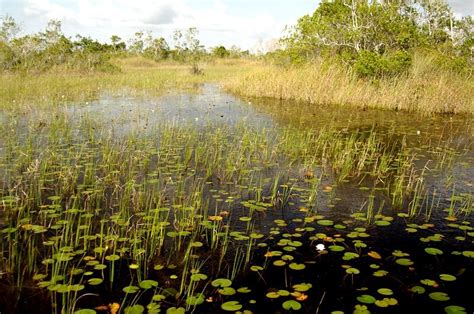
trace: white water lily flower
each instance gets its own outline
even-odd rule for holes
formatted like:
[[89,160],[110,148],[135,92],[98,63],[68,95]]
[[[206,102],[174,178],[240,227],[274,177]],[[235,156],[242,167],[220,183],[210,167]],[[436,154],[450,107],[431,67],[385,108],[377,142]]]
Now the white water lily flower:
[[316,250],[321,251],[325,250],[325,245],[321,243],[322,244],[317,244],[316,246]]

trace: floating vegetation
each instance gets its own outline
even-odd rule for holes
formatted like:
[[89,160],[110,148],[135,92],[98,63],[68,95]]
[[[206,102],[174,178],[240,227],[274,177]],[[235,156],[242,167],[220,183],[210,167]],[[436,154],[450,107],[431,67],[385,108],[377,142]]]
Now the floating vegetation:
[[[350,129],[337,127],[303,128],[292,126],[266,127],[235,124],[231,126],[213,123],[200,125],[167,122],[145,127],[140,122],[149,118],[145,115],[132,127],[127,123],[104,124],[102,118],[84,115],[79,118],[57,109],[56,118],[37,128],[35,122],[38,117],[6,116],[0,132],[1,195],[1,254],[2,312],[27,312],[40,302],[48,313],[141,313],[282,312],[344,312],[367,313],[392,309],[396,312],[422,310],[430,312],[462,313],[473,310],[468,290],[473,279],[472,267],[474,227],[472,223],[472,186],[466,181],[456,181],[456,167],[473,167],[468,144],[460,146],[452,139],[435,142],[431,140],[410,146],[406,134],[374,127]],[[468,164],[459,165],[458,158]]]

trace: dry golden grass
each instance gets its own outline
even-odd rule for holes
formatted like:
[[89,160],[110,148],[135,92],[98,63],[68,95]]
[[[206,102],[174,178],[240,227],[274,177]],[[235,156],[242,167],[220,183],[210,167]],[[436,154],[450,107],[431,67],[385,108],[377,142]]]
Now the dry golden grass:
[[70,101],[79,101],[97,98],[102,92],[113,93],[125,92],[140,95],[158,95],[172,91],[196,89],[199,84],[206,82],[218,82],[226,80],[233,76],[242,76],[255,67],[253,62],[249,61],[222,62],[224,61],[204,62],[200,65],[203,69],[203,75],[191,75],[191,65],[172,62],[157,62],[141,57],[112,60],[114,64],[120,67],[122,71],[115,73],[103,73],[97,72],[87,73],[56,69],[52,71],[38,75],[26,75],[18,73],[8,74],[0,74],[0,108],[9,109],[55,105]]
[[474,113],[474,80],[446,71],[437,70],[430,59],[420,55],[416,55],[410,74],[388,80],[381,80],[375,83],[359,79],[349,70],[339,65],[318,62],[302,67],[284,68],[270,65],[260,66],[244,77],[236,77],[228,81],[224,85],[229,91],[246,96],[255,97],[269,97],[283,99],[289,99],[308,102],[316,104],[341,104],[364,108],[368,107],[415,112],[420,112],[425,114],[438,113]]

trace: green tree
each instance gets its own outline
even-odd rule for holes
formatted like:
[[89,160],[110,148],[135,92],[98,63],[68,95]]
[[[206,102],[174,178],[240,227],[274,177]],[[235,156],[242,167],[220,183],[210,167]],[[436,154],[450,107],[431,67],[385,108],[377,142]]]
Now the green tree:
[[110,39],[112,47],[114,53],[117,53],[118,51],[122,51],[126,49],[126,45],[125,44],[122,40],[122,38],[116,35],[112,35]]
[[219,58],[223,58],[228,57],[230,56],[230,52],[223,46],[217,46],[212,49],[212,55],[213,55]]
[[130,41],[129,47],[129,51],[136,54],[140,54],[143,52],[145,45],[145,40],[144,35],[145,35],[144,31],[139,31],[135,33],[133,38]]

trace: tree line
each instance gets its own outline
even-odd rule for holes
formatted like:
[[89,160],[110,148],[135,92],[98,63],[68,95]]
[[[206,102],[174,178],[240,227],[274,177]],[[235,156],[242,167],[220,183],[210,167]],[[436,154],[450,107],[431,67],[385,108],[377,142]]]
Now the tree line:
[[50,20],[43,31],[33,34],[21,35],[21,30],[18,23],[9,15],[3,17],[0,29],[0,70],[5,71],[15,71],[38,72],[46,71],[55,67],[62,67],[73,70],[104,71],[113,71],[118,69],[113,64],[109,62],[112,57],[134,56],[139,55],[156,61],[165,60],[172,60],[182,62],[190,62],[195,66],[197,61],[207,57],[215,57],[220,58],[249,56],[249,51],[243,51],[234,45],[229,50],[223,46],[218,46],[207,50],[201,43],[198,37],[200,32],[195,28],[190,28],[184,31],[176,30],[173,34],[173,47],[162,37],[155,37],[151,31],[137,31],[132,38],[126,41],[117,35],[111,36],[109,43],[102,43],[94,39],[77,34],[74,39],[66,36],[62,30],[61,20]]

